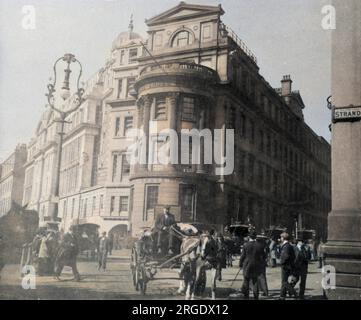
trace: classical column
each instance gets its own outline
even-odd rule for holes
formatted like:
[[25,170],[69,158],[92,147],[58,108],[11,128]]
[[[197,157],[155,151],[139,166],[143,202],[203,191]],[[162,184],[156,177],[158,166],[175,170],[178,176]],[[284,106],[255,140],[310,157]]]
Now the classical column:
[[[177,138],[178,136],[177,119],[177,115],[178,103],[179,93],[171,93],[168,97],[168,102],[169,107],[168,114],[168,119],[169,127],[170,131],[174,130],[177,134]],[[167,167],[168,170],[174,171],[177,169],[176,168],[175,164],[169,163]],[[170,140],[170,150],[171,150],[177,146],[173,145],[172,144],[172,140]],[[178,145],[177,148],[176,152],[179,150]],[[178,157],[178,162],[179,160],[179,155]]]
[[[326,259],[326,264],[335,268],[336,272],[336,289],[328,288],[325,294],[331,299],[361,299],[361,293],[361,165],[361,119],[353,122],[338,122],[332,125],[332,210],[328,218],[328,241],[324,248]],[[332,102],[335,108],[340,108],[352,105],[361,107],[361,2],[357,0],[334,0],[334,5],[336,10],[337,26],[332,35]]]
[[173,130],[177,131],[177,107],[179,95],[179,93],[171,93],[168,98],[169,100],[169,113],[168,111],[169,117],[169,128]]
[[144,150],[146,159],[146,163],[141,164],[141,166],[143,170],[147,170],[149,161],[149,130],[150,114],[152,102],[152,98],[148,95],[144,97],[143,98],[143,120],[144,140],[145,146]]
[[[138,99],[136,103],[137,109],[137,120],[136,127],[138,131],[142,130],[143,120],[143,111],[144,113],[143,103],[142,99]],[[137,160],[131,168],[131,175],[139,173],[138,172],[140,167],[139,160],[139,154]],[[137,139],[139,139],[139,133],[137,133]],[[138,148],[138,155],[140,151]]]
[[[200,151],[199,149],[200,157],[200,162],[197,166],[197,173],[201,174],[205,173],[204,166],[204,139],[201,138],[200,141]],[[203,108],[200,112],[199,119],[199,130],[200,132],[204,129],[205,125],[205,111]]]

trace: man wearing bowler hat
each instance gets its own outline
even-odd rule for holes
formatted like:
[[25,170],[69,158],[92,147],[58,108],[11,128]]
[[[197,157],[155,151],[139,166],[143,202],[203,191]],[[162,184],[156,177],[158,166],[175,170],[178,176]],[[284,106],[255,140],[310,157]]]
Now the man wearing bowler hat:
[[311,259],[311,253],[310,249],[307,244],[307,240],[305,239],[304,238],[302,234],[298,236],[297,240],[297,244],[295,247],[295,271],[297,278],[297,283],[299,279],[300,280],[299,289],[299,299],[303,300],[305,292],[307,275],[308,273],[308,264]]

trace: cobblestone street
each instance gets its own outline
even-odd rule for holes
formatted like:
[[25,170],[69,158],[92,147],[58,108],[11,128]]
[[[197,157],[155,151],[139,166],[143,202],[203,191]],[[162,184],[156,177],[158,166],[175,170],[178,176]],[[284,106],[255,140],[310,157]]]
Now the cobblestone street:
[[[127,250],[114,252],[114,255],[109,257],[108,263],[108,267],[106,271],[97,271],[97,262],[81,261],[78,264],[78,269],[82,276],[82,282],[73,282],[70,268],[65,267],[62,276],[62,281],[58,281],[52,277],[36,277],[36,290],[24,290],[21,286],[22,279],[19,275],[19,266],[15,265],[8,265],[2,270],[0,284],[0,299],[112,299],[156,299],[160,300],[167,299],[178,299],[182,300],[185,298],[176,294],[179,283],[177,270],[168,270],[170,269],[159,270],[154,280],[149,282],[146,296],[141,296],[140,293],[135,291],[132,281],[129,257],[131,253]],[[231,288],[231,284],[238,271],[237,266],[239,261],[235,261],[234,267],[223,270],[223,278],[221,282],[217,282],[217,299],[227,299],[229,294],[233,292],[242,285],[243,277],[241,272]],[[316,262],[310,264],[307,282],[306,299],[322,299],[321,278],[321,273],[317,266]],[[270,296],[260,298],[270,300],[278,298],[280,285],[280,268],[267,268],[267,279],[270,292]],[[206,290],[206,296],[202,299],[209,299],[210,293]],[[209,289],[209,282],[206,287]]]

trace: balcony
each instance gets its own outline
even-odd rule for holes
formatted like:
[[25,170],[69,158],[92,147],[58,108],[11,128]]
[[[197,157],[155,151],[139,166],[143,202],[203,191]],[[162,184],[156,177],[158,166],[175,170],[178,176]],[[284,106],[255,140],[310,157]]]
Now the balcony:
[[178,75],[183,76],[193,76],[201,78],[204,80],[215,81],[217,80],[217,74],[214,70],[204,66],[193,63],[183,62],[169,62],[165,63],[160,63],[149,65],[142,69],[140,73],[140,77],[138,81],[151,77],[164,76],[174,76]]

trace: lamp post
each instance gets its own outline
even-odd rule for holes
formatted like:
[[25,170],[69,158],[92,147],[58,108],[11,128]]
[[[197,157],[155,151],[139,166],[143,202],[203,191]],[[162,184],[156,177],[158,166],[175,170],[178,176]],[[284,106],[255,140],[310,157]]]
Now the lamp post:
[[[52,221],[55,222],[59,220],[58,217],[59,193],[60,189],[60,174],[62,153],[62,149],[64,133],[64,124],[68,123],[65,119],[79,108],[84,101],[83,97],[84,89],[79,86],[82,73],[82,64],[77,60],[73,54],[68,53],[59,58],[55,62],[53,67],[54,79],[47,87],[48,91],[47,95],[48,103],[52,110],[59,114],[59,119],[54,120],[60,123],[59,141],[58,146],[56,164],[55,187],[52,199],[51,213],[50,216]],[[59,62],[63,61],[66,65],[64,72],[65,74],[63,84],[61,88],[60,96],[64,102],[71,97],[70,85],[70,75],[72,71],[69,66],[73,63],[79,64],[80,69],[79,74],[77,79],[75,97],[70,103],[70,107],[66,110],[61,110],[55,106],[55,97],[54,95],[56,91],[55,87],[57,82],[57,75],[56,68]]]

